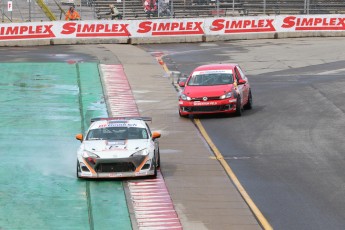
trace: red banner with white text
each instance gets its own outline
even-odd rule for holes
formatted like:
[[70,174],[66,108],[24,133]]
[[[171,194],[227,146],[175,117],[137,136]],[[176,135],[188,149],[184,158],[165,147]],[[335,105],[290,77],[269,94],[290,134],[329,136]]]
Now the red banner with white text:
[[65,21],[45,22],[9,23],[0,25],[0,41],[15,40],[42,39],[95,38],[141,38],[164,37],[185,36],[220,35],[258,33],[300,32],[331,31],[345,31],[345,15],[278,15],[276,16],[236,17],[212,18],[170,19],[137,20],[87,21],[63,22]]

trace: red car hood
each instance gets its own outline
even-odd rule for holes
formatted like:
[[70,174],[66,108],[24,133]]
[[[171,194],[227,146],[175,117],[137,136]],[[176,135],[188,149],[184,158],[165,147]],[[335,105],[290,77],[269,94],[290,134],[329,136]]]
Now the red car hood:
[[226,93],[231,91],[233,86],[233,84],[227,84],[229,85],[224,85],[204,86],[186,86],[183,92],[185,95],[193,98],[200,97],[218,97],[225,94]]

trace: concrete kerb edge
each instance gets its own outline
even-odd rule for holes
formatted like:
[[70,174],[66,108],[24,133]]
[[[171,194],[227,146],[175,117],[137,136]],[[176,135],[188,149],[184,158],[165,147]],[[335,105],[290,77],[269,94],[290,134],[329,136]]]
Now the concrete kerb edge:
[[67,45],[74,44],[113,44],[111,43],[118,44],[128,44],[129,42],[129,37],[126,37],[122,38],[97,38],[79,39],[74,38],[72,39],[51,39],[50,41],[50,45],[62,45],[69,44]]
[[98,70],[101,82],[103,94],[104,100],[106,104],[108,116],[110,117],[113,116],[109,102],[108,98],[107,94],[108,96],[107,88],[104,86],[106,85],[104,80],[104,76],[102,71],[101,69],[101,65],[102,64],[98,63]]
[[10,40],[6,41],[0,41],[0,46],[3,47],[20,47],[37,46],[44,46],[51,45],[51,41],[46,39],[38,40],[40,39],[37,39],[33,40],[26,40],[14,41]]
[[0,47],[14,47],[37,46],[58,45],[72,45],[93,44],[129,44],[130,40],[128,36],[123,38],[101,38],[79,39],[75,38],[71,39],[44,39],[22,40],[18,40],[14,41],[12,40],[0,41]]
[[245,40],[264,39],[274,39],[276,35],[276,33],[251,33],[253,34],[248,33],[246,34],[237,34],[219,35],[205,35],[204,42],[226,41],[229,40]]
[[293,38],[312,37],[344,37],[345,35],[345,31],[311,31],[309,32],[292,32],[294,33],[288,32],[284,32],[276,33],[276,37],[274,38],[280,39],[289,38]]
[[273,39],[286,38],[317,37],[345,37],[345,31],[309,31],[307,32],[280,32],[258,33],[229,34],[215,35],[205,35],[207,34],[199,35],[185,36],[153,37],[129,37],[107,38],[84,38],[44,39],[22,40],[18,40],[14,41],[10,40],[0,41],[0,47],[13,46],[33,46],[56,45],[68,45],[91,44],[130,44],[134,45],[143,44],[180,43],[208,42],[235,40]]
[[203,35],[200,35],[196,36],[172,36],[164,37],[165,36],[158,37],[131,37],[129,43],[130,44],[136,45],[139,44],[147,44],[174,43],[188,43],[199,42],[203,42]]
[[[133,208],[130,192],[127,184],[126,187],[122,181],[122,185],[124,190],[129,216],[131,222],[132,230],[139,230],[138,225],[134,210],[134,206]],[[98,70],[102,86],[103,94],[105,103],[106,103],[108,115],[110,117],[114,116],[112,113],[110,104],[108,98],[108,92],[106,87],[105,86],[105,82],[103,73],[101,69],[101,65],[103,65],[99,63],[98,66]]]

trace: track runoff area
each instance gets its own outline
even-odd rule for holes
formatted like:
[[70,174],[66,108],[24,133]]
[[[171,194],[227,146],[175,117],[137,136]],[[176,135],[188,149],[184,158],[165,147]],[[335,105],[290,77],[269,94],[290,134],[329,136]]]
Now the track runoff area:
[[91,117],[107,116],[100,79],[93,76],[99,76],[97,63],[1,63],[0,98],[2,106],[0,111],[2,131],[0,135],[2,166],[0,170],[0,229],[132,229],[124,191],[122,181],[103,181],[81,180],[76,179],[76,151],[80,143],[74,139],[76,134],[87,129]]
[[[0,84],[0,96],[3,107],[1,111],[3,131],[0,135],[4,165],[0,169],[0,229],[132,229],[132,224],[126,200],[123,183],[128,183],[130,202],[132,203],[135,221],[134,225],[141,229],[151,229],[159,226],[168,229],[182,229],[163,178],[159,171],[157,179],[144,179],[128,181],[120,180],[84,180],[76,178],[76,151],[80,143],[74,139],[75,134],[83,132],[88,128],[91,118],[109,116],[104,98],[101,80],[99,76],[99,68],[104,78],[106,90],[108,94],[109,113],[124,116],[139,116],[131,90],[121,65],[100,65],[93,63],[73,63],[4,63],[0,64],[3,74]],[[125,103],[119,104],[117,100]]]

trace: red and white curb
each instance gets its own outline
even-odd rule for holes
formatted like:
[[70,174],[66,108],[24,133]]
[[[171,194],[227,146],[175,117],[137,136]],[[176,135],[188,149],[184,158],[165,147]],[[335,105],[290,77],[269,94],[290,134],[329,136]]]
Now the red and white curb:
[[111,113],[114,116],[138,116],[139,114],[137,106],[128,81],[123,69],[123,65],[107,65],[101,64],[100,67],[101,72],[102,72],[106,90]]
[[[147,179],[131,181],[128,181],[129,192],[130,194],[139,230],[178,230],[183,229],[174,207],[162,175],[160,171],[158,171],[157,179]],[[103,76],[104,86],[107,93],[108,101],[112,116],[139,116],[138,109],[128,81],[123,69],[122,65],[107,65],[101,64],[100,69]]]
[[138,224],[139,230],[153,230],[176,229],[182,229],[182,227],[179,219],[174,208],[171,198],[167,189],[163,178],[160,171],[156,179],[151,179],[136,181],[128,181],[129,190],[131,194],[135,214]]

